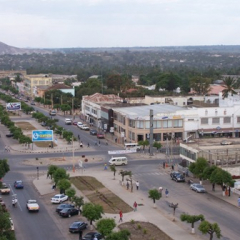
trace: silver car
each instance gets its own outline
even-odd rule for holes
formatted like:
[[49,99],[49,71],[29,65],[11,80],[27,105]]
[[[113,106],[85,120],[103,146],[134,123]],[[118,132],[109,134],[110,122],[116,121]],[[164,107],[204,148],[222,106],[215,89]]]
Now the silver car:
[[197,192],[198,193],[205,193],[206,191],[204,187],[200,184],[196,183],[194,183],[190,185],[190,189],[192,189],[192,190]]

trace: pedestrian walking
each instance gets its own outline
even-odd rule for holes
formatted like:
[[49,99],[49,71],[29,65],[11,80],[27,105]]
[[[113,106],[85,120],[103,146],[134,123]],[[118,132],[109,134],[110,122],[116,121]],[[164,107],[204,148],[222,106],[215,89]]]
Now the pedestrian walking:
[[231,195],[231,187],[229,185],[228,194],[229,198]]
[[174,165],[172,163],[172,170],[174,170]]
[[128,191],[129,188],[129,183],[128,179],[126,185]]
[[140,189],[139,188],[139,182],[137,180],[136,185],[136,190]]
[[162,196],[163,187],[159,187],[159,192],[161,195]]
[[212,191],[215,191],[215,183],[213,183],[212,186]]
[[99,139],[99,143],[98,141],[99,147],[101,143]]
[[81,141],[80,143],[80,147],[82,148],[83,147],[83,143]]
[[168,189],[166,189],[165,192],[165,196],[168,197],[169,193]]
[[106,139],[106,145],[108,145],[108,141]]
[[107,164],[104,164],[104,170],[107,170]]
[[80,135],[78,135],[78,139],[80,140]]
[[123,220],[123,214],[121,210],[120,210],[119,214],[120,220],[119,218],[119,222],[122,222]]
[[239,195],[238,202],[238,207],[240,207],[240,197]]
[[79,240],[82,240],[83,231],[81,230],[79,230]]
[[90,146],[89,142],[88,144],[88,148]]
[[134,209],[134,211],[137,211],[137,206],[138,206],[136,202],[136,200],[133,205]]

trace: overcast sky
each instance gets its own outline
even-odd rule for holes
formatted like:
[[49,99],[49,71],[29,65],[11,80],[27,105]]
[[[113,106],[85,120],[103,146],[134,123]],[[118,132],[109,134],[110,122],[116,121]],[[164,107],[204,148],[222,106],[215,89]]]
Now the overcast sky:
[[0,0],[0,41],[9,45],[19,47],[51,48],[70,47],[123,47],[146,46],[175,46],[198,45],[240,45],[240,0]]

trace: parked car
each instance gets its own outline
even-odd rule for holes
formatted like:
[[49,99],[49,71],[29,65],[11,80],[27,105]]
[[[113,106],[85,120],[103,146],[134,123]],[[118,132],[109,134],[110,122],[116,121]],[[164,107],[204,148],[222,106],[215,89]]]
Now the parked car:
[[83,240],[90,240],[94,239],[95,236],[98,240],[104,239],[103,238],[103,237],[100,233],[96,232],[90,232],[86,234],[83,238]]
[[171,172],[170,175],[171,179],[177,182],[185,182],[185,178],[183,174],[179,172],[173,171],[175,172]]
[[72,125],[75,125],[76,126],[78,122],[74,121],[73,120]]
[[99,138],[105,138],[104,133],[100,132],[97,133],[97,138],[101,139]]
[[97,130],[93,129],[91,129],[89,133],[91,134],[89,135],[97,135]]
[[87,131],[89,130],[89,127],[86,125],[84,124],[80,126],[80,129]]
[[18,180],[14,182],[14,185],[15,189],[23,189],[24,187],[23,182],[20,180]]
[[81,231],[86,229],[88,225],[87,223],[79,221],[75,222],[74,222],[70,225],[69,230],[69,232],[74,233],[78,233],[81,229]]
[[83,124],[82,122],[77,122],[77,126],[80,128]]
[[35,102],[31,102],[31,105],[35,105]]
[[10,133],[6,134],[6,137],[13,137],[15,135],[13,133]]
[[221,143],[221,145],[232,145],[232,142],[227,140],[223,140]]
[[56,208],[56,212],[58,213],[64,209],[65,208],[74,208],[74,205],[72,204],[65,203],[67,204],[61,204]]
[[63,194],[56,194],[55,196],[51,198],[51,203],[61,203],[68,200],[68,196],[67,196]]
[[190,189],[192,189],[192,190],[197,192],[198,193],[205,193],[206,191],[204,187],[200,184],[196,183],[194,183],[190,185]]
[[74,215],[78,215],[79,211],[78,209],[74,208],[65,208],[59,212],[59,215],[62,217],[70,217]]

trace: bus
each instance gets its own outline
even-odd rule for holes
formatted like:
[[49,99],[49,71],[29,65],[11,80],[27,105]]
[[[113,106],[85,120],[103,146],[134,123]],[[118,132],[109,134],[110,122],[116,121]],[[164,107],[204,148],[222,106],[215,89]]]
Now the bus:
[[139,146],[138,143],[124,143],[124,146],[126,150],[134,150],[139,151],[141,148],[140,144]]

